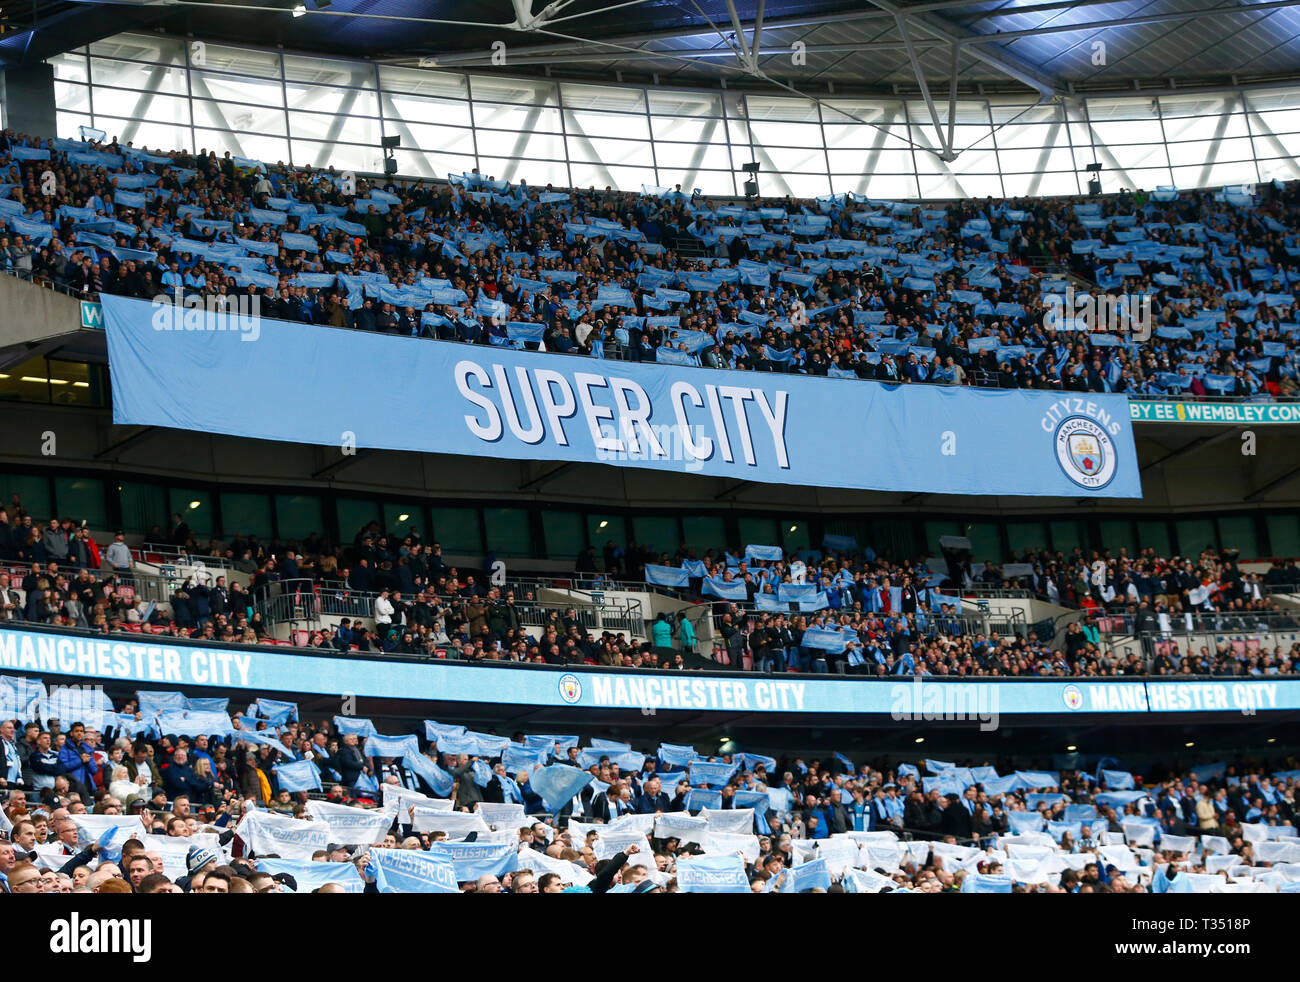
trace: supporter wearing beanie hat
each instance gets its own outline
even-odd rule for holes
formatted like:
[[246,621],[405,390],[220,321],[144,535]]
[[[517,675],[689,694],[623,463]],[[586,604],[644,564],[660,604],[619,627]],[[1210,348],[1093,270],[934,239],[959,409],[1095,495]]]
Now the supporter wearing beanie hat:
[[186,865],[188,873],[192,876],[200,871],[204,871],[210,866],[215,866],[219,859],[219,853],[214,848],[195,845],[190,848],[186,857]]

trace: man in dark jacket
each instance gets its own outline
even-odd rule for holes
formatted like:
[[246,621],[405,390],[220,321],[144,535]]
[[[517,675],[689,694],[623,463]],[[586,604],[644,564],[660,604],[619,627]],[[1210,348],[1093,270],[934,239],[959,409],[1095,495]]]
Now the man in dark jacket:
[[174,799],[179,795],[189,795],[196,787],[196,778],[193,768],[188,759],[188,753],[184,748],[179,748],[172,754],[172,763],[163,771],[163,786],[169,799]]
[[344,734],[338,753],[334,759],[333,765],[340,775],[342,784],[346,787],[353,787],[365,766],[365,759],[358,745],[360,739],[356,733]]
[[668,795],[662,791],[661,781],[658,776],[652,776],[644,782],[642,793],[635,798],[634,805],[634,811],[638,814],[653,814],[659,812],[669,812],[672,807],[672,803]]
[[948,805],[943,812],[941,827],[944,832],[955,836],[959,839],[970,839],[973,834],[973,810],[974,806],[973,789],[968,789],[971,793],[968,797],[964,798],[951,794],[947,796]]

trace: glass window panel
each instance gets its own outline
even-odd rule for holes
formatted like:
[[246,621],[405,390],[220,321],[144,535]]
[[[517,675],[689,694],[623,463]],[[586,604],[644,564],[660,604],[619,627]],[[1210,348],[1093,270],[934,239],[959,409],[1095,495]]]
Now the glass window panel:
[[596,136],[615,133],[621,137],[631,140],[649,141],[649,130],[647,117],[634,115],[608,114],[589,112],[575,112],[565,108],[564,117],[566,130],[571,140],[577,136]]
[[56,116],[56,130],[59,138],[72,139],[80,139],[78,128],[82,126],[90,127],[92,123],[91,116],[78,113],[58,112]]
[[372,92],[355,89],[344,89],[291,82],[284,87],[289,108],[298,110],[374,117],[378,115],[378,97]]
[[869,149],[877,147],[896,150],[904,148],[907,129],[899,117],[882,113],[870,114],[858,114],[869,120],[875,115],[876,126],[849,122],[828,111],[823,129],[828,147],[847,149]]
[[286,120],[284,111],[279,108],[250,106],[232,103],[211,102],[203,99],[193,99],[194,122],[196,126],[236,131],[239,135],[255,133],[282,137],[286,135]]
[[1086,549],[1088,539],[1083,521],[1053,521],[1049,523],[1053,552],[1060,552],[1069,557],[1075,548]]
[[[1149,188],[1171,183],[1170,169],[1165,167],[1156,168],[1127,168],[1127,179],[1111,170],[1103,170],[1103,192],[1112,193],[1120,188],[1134,189],[1139,188]],[[1086,176],[1080,179],[1086,188]]]
[[364,62],[338,60],[311,56],[285,54],[283,58],[284,76],[288,81],[325,85],[375,88],[374,66]]
[[965,535],[971,542],[972,562],[999,562],[1003,559],[999,529],[995,523],[989,522],[964,523],[961,534]]
[[1081,193],[1075,173],[1047,173],[1039,175],[1029,174],[1003,174],[1004,193],[1010,197],[1024,196],[1032,193],[1038,195],[1072,195]]
[[416,175],[428,178],[432,177],[445,178],[448,173],[464,173],[476,166],[474,156],[454,156],[449,154],[433,153],[417,150],[398,150],[394,151],[394,156],[398,162],[399,173],[407,175]]
[[994,125],[1008,124],[999,134],[1007,132],[1017,127],[1056,122],[1061,119],[1060,107],[1051,104],[1036,106],[991,103],[989,107],[989,113]]
[[567,141],[571,159],[576,162],[581,161],[609,164],[629,164],[648,163],[652,158],[649,144],[631,141],[570,136]]
[[471,76],[469,86],[469,92],[473,101],[530,105],[553,106],[559,105],[555,83],[539,80],[515,79],[479,76]]
[[588,541],[597,548],[597,554],[601,555],[607,543],[612,542],[618,548],[623,548],[627,541],[627,533],[623,516],[597,513],[584,515]]
[[296,139],[322,140],[377,146],[381,143],[380,125],[377,119],[354,116],[346,116],[290,111],[289,116],[290,133]]
[[[956,176],[946,172],[926,174],[923,167],[918,167],[917,179],[920,190],[920,195],[924,198],[954,198],[966,196],[966,192]],[[917,155],[918,162],[927,155],[919,153]]]
[[316,495],[282,495],[275,495],[276,524],[281,540],[304,539],[314,533],[322,536],[325,532],[322,499]]
[[128,139],[137,147],[150,147],[169,151],[178,149],[193,150],[191,132],[188,126],[157,124],[139,121],[108,117],[97,113],[95,117],[96,125],[107,132],[110,139],[115,137],[124,142]]
[[177,38],[149,34],[119,34],[93,42],[87,47],[91,55],[175,64],[185,64],[185,42]]
[[[624,112],[645,112],[646,107],[644,90],[633,88],[621,88],[613,86],[595,85],[565,84],[561,86],[563,103],[567,108],[582,110],[610,110]],[[475,86],[475,99],[481,98],[476,81]]]
[[1250,139],[1233,139],[1193,141],[1174,144],[1172,142],[1169,147],[1171,158],[1180,164],[1190,164],[1197,161],[1208,161],[1213,160],[1215,164],[1252,160],[1253,152]]
[[88,113],[90,109],[90,90],[88,86],[64,82],[54,81],[55,103],[59,110],[83,113]]
[[[1262,131],[1277,133],[1292,132],[1300,131],[1300,108],[1258,113],[1253,112],[1248,114],[1248,122],[1253,133],[1258,134]],[[72,77],[63,74],[60,70],[57,77]]]
[[188,95],[188,87],[184,68],[117,61],[101,58],[90,58],[91,82],[98,86],[111,86],[132,90],[137,94],[144,92],[157,92],[180,95]]
[[651,122],[652,133],[656,141],[676,141],[689,144],[717,142],[725,145],[726,130],[721,119],[706,118],[652,117]]
[[480,103],[476,100],[472,105],[474,125],[483,128],[507,130],[519,133],[526,131],[530,133],[559,133],[563,130],[559,110],[554,108],[530,107]]
[[381,527],[392,537],[396,538],[399,543],[412,534],[413,529],[423,535],[427,524],[424,519],[424,509],[422,505],[403,502],[383,502]]
[[[490,179],[514,182],[524,180],[533,185],[543,185],[548,182],[541,180],[543,162],[519,158],[488,157],[480,156],[479,161],[480,170]],[[549,162],[551,168],[563,169],[563,162]]]
[[[472,130],[453,127],[407,123],[403,137],[403,146],[452,155],[462,154],[467,155],[472,159],[474,151],[474,139]],[[408,139],[413,139],[413,145]]]
[[[828,177],[824,174],[807,174],[785,173],[776,176],[778,185],[784,188],[776,193],[789,194],[803,198],[818,197],[829,193],[830,186]],[[771,190],[766,190],[766,186],[760,179],[760,188],[764,189],[764,194],[773,194]]]
[[156,95],[112,89],[95,88],[93,94],[95,115],[106,115],[136,118],[158,123],[174,123],[188,126],[190,122],[189,100],[183,97]]
[[1300,558],[1300,514],[1267,515],[1266,521],[1272,556],[1279,558]]
[[1172,143],[1193,140],[1212,140],[1219,139],[1228,140],[1245,138],[1250,135],[1244,114],[1234,114],[1229,116],[1198,118],[1191,117],[1185,118],[1164,119],[1163,125],[1166,142]]
[[85,83],[89,81],[88,59],[82,54],[63,53],[48,59],[47,63],[53,65],[55,79],[64,81]]
[[1140,520],[1138,524],[1139,545],[1141,549],[1154,548],[1158,557],[1168,557],[1174,554],[1168,523],[1164,521],[1150,520]]
[[501,557],[525,557],[533,555],[530,514],[527,510],[515,508],[486,508],[484,514],[487,530],[487,550]]
[[469,103],[447,99],[385,93],[380,97],[385,118],[415,121],[437,119],[440,124],[451,126],[470,126],[472,122]]
[[908,150],[828,150],[831,173],[835,174],[850,175],[860,175],[864,177],[874,177],[876,173],[891,174],[910,174],[914,168],[912,151]]
[[[1300,163],[1293,157],[1268,160],[1262,159],[1257,162],[1260,179],[1266,181],[1276,179],[1289,180],[1300,177]],[[1260,147],[1260,141],[1256,141],[1257,152],[1265,153],[1265,148]],[[1299,144],[1300,139],[1296,139]]]
[[164,488],[160,485],[131,481],[122,481],[118,486],[122,528],[128,535],[145,535],[153,525],[163,525],[168,516]]
[[237,133],[223,134],[214,130],[196,129],[195,140],[211,149],[216,148],[220,156],[221,148],[231,149],[233,154],[270,163],[277,163],[287,161],[289,157],[288,140],[247,133]]
[[1012,553],[1017,557],[1022,556],[1027,549],[1036,554],[1047,549],[1048,542],[1046,524],[1042,522],[1009,522],[1006,526],[1008,546]]
[[1253,515],[1223,516],[1218,519],[1220,542],[1225,550],[1238,550],[1240,560],[1252,560],[1260,557],[1255,519]]
[[1230,184],[1254,183],[1258,180],[1256,168],[1252,160],[1212,165],[1207,169],[1202,167],[1173,167],[1173,183],[1179,187],[1218,187]]
[[702,558],[709,549],[718,550],[726,547],[725,520],[719,516],[682,516],[683,540],[689,548],[694,550],[698,558]]
[[543,533],[545,538],[545,557],[552,560],[575,560],[586,545],[582,517],[578,512],[545,510],[542,514]]
[[207,71],[191,70],[192,93],[196,96],[222,101],[230,101],[272,106],[284,106],[284,93],[279,79],[249,78],[217,74]]
[[759,176],[761,189],[763,177],[771,170],[781,174],[796,173],[825,173],[827,169],[824,151],[820,147],[790,148],[765,146],[757,149],[756,153],[763,166]]
[[51,359],[48,362],[51,397],[54,404],[81,406],[102,405],[104,401],[102,373],[99,366],[92,366],[84,362],[74,362]]
[[354,144],[320,143],[294,139],[291,144],[294,165],[301,166],[326,167],[331,166],[341,170],[379,172],[382,168],[383,154],[376,146],[359,146]]
[[361,533],[372,521],[382,526],[380,509],[377,502],[371,499],[340,498],[336,499],[336,516],[339,539],[344,545],[351,545],[357,542]]
[[564,143],[562,135],[549,133],[510,132],[495,130],[480,130],[476,131],[479,154],[485,156],[507,156],[564,160]]
[[[1118,166],[1126,170],[1165,166],[1168,160],[1165,145],[1158,143],[1149,143],[1141,145],[1123,146],[1108,145],[1109,152]],[[1112,166],[1104,154],[1099,154],[1099,158],[1105,167]]]
[[232,492],[222,492],[220,498],[222,517],[223,533],[228,539],[237,536],[255,536],[263,540],[269,540],[272,535],[271,498],[268,494]]
[[500,179],[505,179],[517,182],[522,180],[535,187],[544,187],[548,184],[557,187],[568,187],[570,183],[567,166],[562,160],[552,161],[537,159],[509,160],[498,158],[480,157],[481,167],[486,172],[490,172]]
[[940,556],[940,538],[944,536],[959,536],[964,534],[962,523],[954,520],[936,520],[924,522],[926,546],[935,556]]
[[1217,550],[1214,524],[1212,519],[1183,519],[1175,523],[1179,555],[1195,559],[1204,549]]
[[182,522],[188,526],[195,538],[215,535],[215,528],[211,496],[209,491],[174,487],[169,489],[169,513],[163,520],[159,522],[165,535],[169,538],[173,523],[173,515],[180,515]]
[[1099,522],[1102,548],[1109,550],[1112,557],[1120,556],[1120,549],[1126,549],[1130,558],[1136,554],[1136,545],[1133,532],[1133,523],[1126,520],[1103,520]]
[[677,518],[670,516],[635,516],[632,520],[632,532],[634,541],[642,547],[651,550],[657,556],[662,553],[672,555],[680,543]]
[[820,148],[822,142],[820,126],[796,123],[778,122],[763,120],[751,120],[750,129],[755,143],[765,147]]
[[1150,144],[1154,136],[1159,133],[1158,123],[1149,120],[1137,121],[1099,121],[1094,118],[1092,122],[1094,140],[1097,144],[1113,148],[1122,145],[1145,145]]
[[1210,119],[1213,126],[1213,118],[1227,113],[1242,112],[1242,103],[1237,94],[1233,93],[1165,95],[1158,97],[1160,112],[1167,128],[1170,121],[1176,120],[1180,123],[1187,119],[1205,118]]
[[1157,118],[1154,100],[1137,98],[1121,98],[1117,99],[1087,99],[1087,114],[1092,121],[1124,120],[1147,121]]
[[8,510],[11,523],[15,520],[16,510],[13,506],[13,498],[15,494],[19,496],[19,502],[24,511],[33,516],[33,524],[48,523],[48,519],[55,516],[50,490],[50,482],[47,477],[37,475],[7,474],[0,476],[0,503]]
[[915,175],[895,175],[863,174],[856,176],[833,175],[831,179],[833,190],[838,193],[851,191],[860,194],[869,194],[873,197],[890,199],[895,198],[909,198],[919,196]]
[[809,100],[784,97],[770,97],[747,94],[744,97],[745,115],[752,120],[776,120],[796,122],[818,122],[820,118],[817,104]]
[[783,518],[779,524],[784,548],[788,553],[810,548],[811,529],[808,520],[803,518]]
[[1011,124],[996,131],[994,138],[1000,150],[1012,149],[1035,148],[1050,146],[1069,147],[1067,131],[1063,125],[1031,125]]
[[1062,172],[1074,170],[1074,159],[1069,147],[1058,147],[1045,150],[1041,148],[1037,149],[1007,150],[1001,148],[998,152],[998,157],[1003,173],[1054,171]]
[[189,63],[191,67],[279,80],[281,72],[279,54],[273,51],[244,48],[204,42],[202,48],[191,47],[189,53]]
[[749,545],[780,545],[781,541],[776,519],[771,517],[741,516],[737,521],[740,541],[733,544],[737,548],[732,551],[743,559],[743,550]]
[[435,507],[430,509],[434,537],[442,546],[445,553],[473,556],[476,562],[483,556],[483,546],[478,509],[463,507]]
[[394,66],[380,65],[379,70],[380,89],[424,95],[464,99],[468,98],[467,79],[465,75],[430,71]]
[[684,191],[689,194],[698,187],[704,195],[722,195],[731,196],[737,193],[732,172],[708,171],[693,171],[666,169],[661,166],[658,170],[658,177],[661,185],[672,188],[680,184]]
[[656,163],[660,167],[702,169],[725,171],[732,171],[731,155],[727,147],[720,144],[702,144],[698,145],[656,142],[654,146]]
[[599,189],[609,186],[624,190],[639,190],[642,184],[656,184],[656,175],[654,170],[649,168],[617,167],[575,163],[570,164],[573,185],[579,188],[597,187]]
[[719,96],[706,93],[652,89],[647,92],[650,113],[677,116],[720,116],[722,112],[721,100]]

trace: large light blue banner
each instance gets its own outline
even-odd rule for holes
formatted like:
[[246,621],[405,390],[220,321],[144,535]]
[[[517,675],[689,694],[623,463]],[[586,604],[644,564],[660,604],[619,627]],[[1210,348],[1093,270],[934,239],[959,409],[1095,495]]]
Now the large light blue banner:
[[[347,431],[360,447],[505,458],[608,463],[772,483],[934,493],[1130,497],[1142,496],[1130,419],[1125,396],[919,385],[888,386],[872,382],[604,361],[319,328],[278,321],[177,310],[170,305],[105,295],[102,301],[113,387],[114,421],[319,445],[338,445]],[[282,404],[268,414],[263,396],[293,376],[308,378],[332,399]],[[357,364],[385,364],[385,386],[364,388],[354,384]]]
[[[324,656],[280,648],[254,651],[145,641],[136,636],[93,637],[6,626],[0,629],[0,675],[60,676],[178,687],[236,688],[256,692],[327,694],[350,692],[360,697],[478,703],[488,699],[497,704],[633,710],[653,709],[735,713],[856,713],[914,720],[966,720],[992,728],[1000,716],[1179,712],[1254,713],[1300,709],[1300,679],[1275,678],[1171,681],[1022,679],[978,680],[811,678],[805,675],[774,676],[565,670]],[[415,738],[390,738],[378,747],[380,755],[404,756]],[[497,745],[475,751],[497,753],[509,741],[502,737]],[[241,737],[254,740],[260,733],[244,732]],[[0,692],[17,686],[10,678]]]

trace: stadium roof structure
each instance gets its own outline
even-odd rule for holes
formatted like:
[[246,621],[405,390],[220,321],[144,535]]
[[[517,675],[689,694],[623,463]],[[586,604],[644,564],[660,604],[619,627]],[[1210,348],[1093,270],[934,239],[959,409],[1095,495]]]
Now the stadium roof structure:
[[210,41],[268,46],[434,68],[698,87],[704,84],[780,92],[786,88],[811,94],[891,94],[941,102],[950,96],[1037,92],[1044,98],[1235,87],[1300,80],[1300,0],[896,0],[553,0],[477,0],[472,4],[450,0],[21,0],[0,5],[0,65],[30,64],[121,31],[153,30]]

